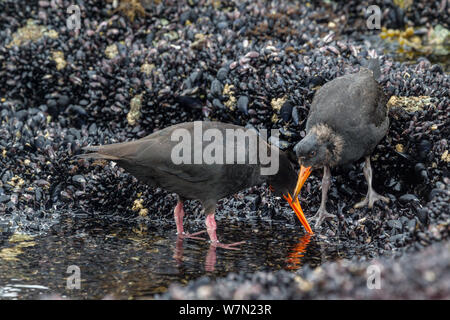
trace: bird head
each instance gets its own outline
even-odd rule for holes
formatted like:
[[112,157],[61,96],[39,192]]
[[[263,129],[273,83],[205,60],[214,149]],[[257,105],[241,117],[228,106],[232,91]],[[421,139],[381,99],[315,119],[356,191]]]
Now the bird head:
[[312,134],[308,134],[305,138],[300,141],[294,148],[296,155],[300,164],[306,167],[317,168],[324,166],[327,159],[327,146],[323,144],[319,144],[316,135]]
[[325,166],[333,166],[339,162],[343,147],[343,140],[341,136],[336,133],[328,126],[324,124],[318,124],[320,125],[313,126],[307,135],[293,148],[298,158],[299,163],[305,167],[310,167],[313,169]]
[[313,169],[325,166],[334,166],[340,161],[344,143],[343,138],[327,125],[323,124],[319,124],[312,127],[307,134],[294,148],[298,160],[301,167],[294,193],[294,199],[297,199],[301,189],[312,169]]

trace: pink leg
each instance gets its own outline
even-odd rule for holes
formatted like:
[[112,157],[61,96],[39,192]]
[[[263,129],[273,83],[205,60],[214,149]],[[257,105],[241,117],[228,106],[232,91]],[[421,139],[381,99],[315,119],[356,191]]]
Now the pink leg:
[[206,240],[200,237],[196,237],[196,235],[200,234],[205,232],[206,231],[202,231],[192,234],[188,234],[184,232],[183,223],[184,211],[183,206],[183,202],[179,201],[178,202],[174,210],[174,216],[177,228],[177,234],[179,238],[189,238],[201,240]]
[[177,234],[182,234],[184,233],[183,224],[184,211],[183,206],[183,202],[179,201],[176,206],[174,210],[174,216],[177,228]]
[[227,249],[239,250],[239,249],[232,247],[238,245],[239,245],[245,242],[245,241],[238,242],[230,244],[221,244],[217,238],[217,236],[216,231],[217,227],[214,215],[214,213],[212,213],[207,215],[206,220],[205,222],[207,227],[207,231],[209,235],[211,243],[212,246],[219,247]]
[[210,238],[211,242],[218,242],[216,231],[217,227],[215,219],[214,214],[208,214],[205,222],[207,227],[207,231]]

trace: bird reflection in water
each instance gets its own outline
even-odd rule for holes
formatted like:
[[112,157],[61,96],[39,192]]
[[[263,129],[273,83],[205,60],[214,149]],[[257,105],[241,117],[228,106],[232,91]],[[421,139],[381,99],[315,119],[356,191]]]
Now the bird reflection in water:
[[173,258],[174,258],[176,263],[178,267],[181,266],[181,265],[183,261],[183,256],[184,250],[183,245],[184,239],[183,237],[179,237],[177,236],[176,244],[174,250]]
[[216,251],[216,247],[212,245],[210,245],[208,252],[205,259],[205,271],[210,272],[214,272],[217,259]]
[[296,243],[290,251],[287,257],[287,265],[286,269],[289,270],[297,270],[302,265],[302,261],[304,256],[306,252],[307,247],[310,242],[311,236],[311,234],[305,234],[304,236],[300,237],[298,243]]
[[173,258],[174,258],[177,264],[178,267],[182,264],[183,258],[184,249],[183,247],[184,239],[189,238],[187,239],[202,240],[204,241],[206,239],[196,236],[202,233],[206,232],[207,231],[202,231],[200,232],[186,236],[182,234],[178,234],[177,237]]
[[[306,234],[298,239],[298,241],[292,248],[289,252],[286,258],[286,265],[285,269],[290,270],[295,270],[299,269],[303,262],[306,251],[309,244],[311,240],[312,234]],[[217,259],[217,252],[216,254],[217,247],[215,244],[211,243],[205,258],[204,266],[206,272],[214,272],[216,267]],[[184,250],[183,245],[185,237],[177,237],[176,244],[174,250],[173,258],[175,259],[177,266],[181,266],[183,262],[183,258]],[[241,250],[238,248],[227,248],[234,250]]]
[[[211,243],[207,253],[205,260],[205,271],[210,272],[214,272],[217,259],[216,249],[219,247],[216,243]],[[183,261],[183,257],[184,251],[183,245],[185,237],[181,236],[177,236],[176,245],[175,245],[173,257],[177,265],[177,266],[181,266]],[[232,247],[228,247],[225,249],[232,250],[241,250],[238,248]],[[199,240],[206,240],[198,237],[190,237],[188,238]]]

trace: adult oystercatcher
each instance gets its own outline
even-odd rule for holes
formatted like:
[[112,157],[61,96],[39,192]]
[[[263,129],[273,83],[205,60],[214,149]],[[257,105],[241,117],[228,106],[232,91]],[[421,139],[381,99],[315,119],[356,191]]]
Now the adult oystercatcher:
[[173,212],[179,237],[194,237],[201,233],[185,234],[183,227],[183,219],[184,215],[183,202],[188,199],[197,199],[201,201],[206,214],[206,227],[212,244],[229,249],[242,242],[230,244],[219,243],[216,233],[215,208],[219,199],[232,195],[245,188],[266,183],[276,195],[284,196],[307,231],[313,233],[297,201],[288,194],[296,186],[296,173],[287,156],[280,150],[269,144],[253,130],[249,130],[239,126],[214,121],[208,122],[195,121],[173,125],[138,140],[128,142],[97,146],[87,146],[84,150],[94,152],[78,155],[82,158],[104,159],[113,161],[140,180],[150,186],[159,187],[178,195],[178,202]]

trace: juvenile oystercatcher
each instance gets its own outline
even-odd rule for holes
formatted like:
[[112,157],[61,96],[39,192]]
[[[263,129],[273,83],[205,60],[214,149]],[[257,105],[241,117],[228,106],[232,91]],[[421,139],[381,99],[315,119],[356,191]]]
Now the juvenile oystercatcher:
[[370,160],[370,155],[376,146],[387,133],[389,124],[388,112],[386,104],[388,100],[382,89],[376,80],[380,73],[378,60],[371,60],[368,68],[361,68],[359,72],[339,77],[327,83],[318,90],[311,105],[306,125],[306,136],[293,148],[302,166],[294,193],[294,198],[297,198],[301,188],[312,169],[323,167],[322,192],[321,204],[316,215],[316,227],[320,226],[324,219],[334,217],[334,215],[328,213],[326,209],[327,194],[331,183],[331,177],[330,168],[350,163],[365,157],[365,162],[363,172],[368,184],[368,190],[365,199],[353,207],[358,208],[368,205],[371,209],[375,201],[380,200],[387,203],[389,199],[376,193],[372,186],[372,179],[373,175]]

